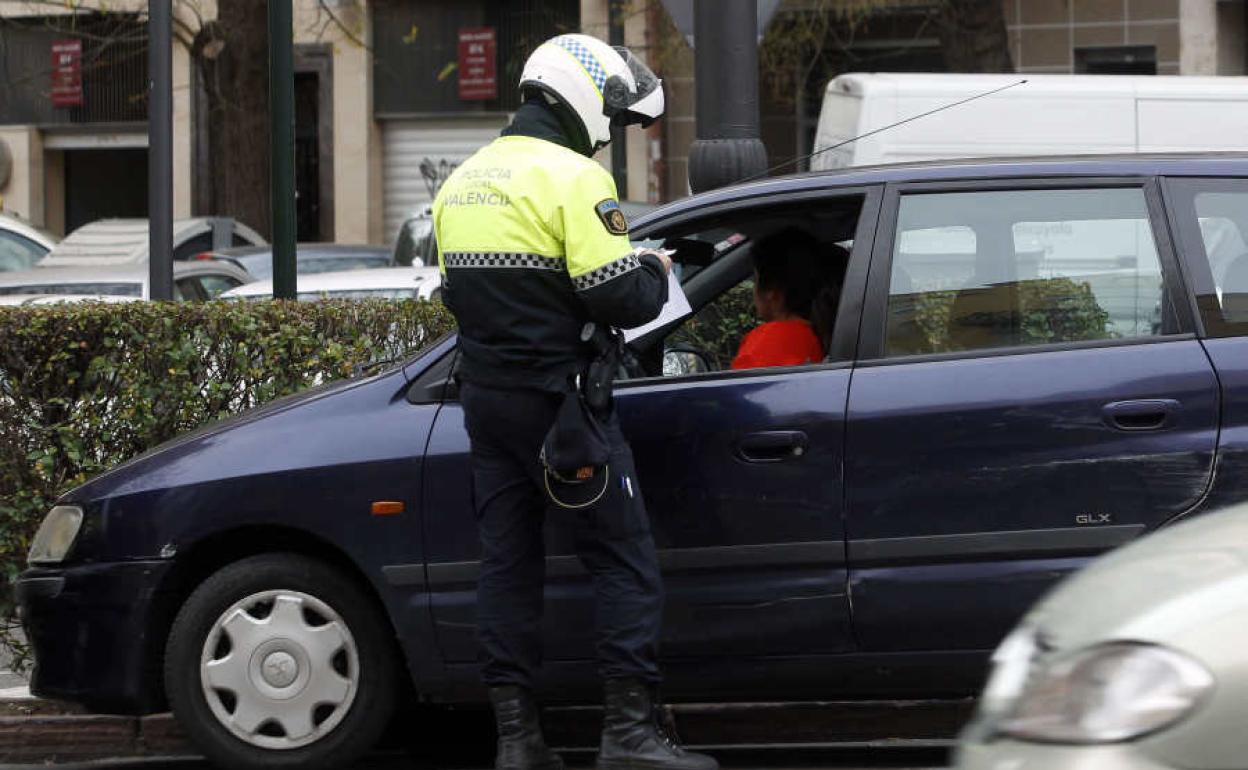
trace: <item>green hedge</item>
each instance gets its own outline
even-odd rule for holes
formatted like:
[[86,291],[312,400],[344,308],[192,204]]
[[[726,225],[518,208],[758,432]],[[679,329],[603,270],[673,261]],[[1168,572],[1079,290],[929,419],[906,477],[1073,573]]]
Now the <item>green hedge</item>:
[[[59,495],[106,469],[190,429],[321,382],[351,376],[356,364],[399,358],[452,329],[453,320],[440,304],[412,301],[371,301],[76,304],[0,309],[0,572],[9,583],[23,569],[29,541],[43,516]],[[6,598],[1,606],[0,641],[24,661],[24,651],[13,646],[11,602]]]

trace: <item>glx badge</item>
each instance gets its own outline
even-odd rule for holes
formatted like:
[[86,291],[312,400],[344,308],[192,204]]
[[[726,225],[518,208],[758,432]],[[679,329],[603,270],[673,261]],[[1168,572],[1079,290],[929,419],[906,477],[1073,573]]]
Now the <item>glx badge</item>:
[[1075,517],[1076,525],[1105,525],[1112,524],[1112,514],[1106,513],[1098,513],[1096,514],[1080,514]]

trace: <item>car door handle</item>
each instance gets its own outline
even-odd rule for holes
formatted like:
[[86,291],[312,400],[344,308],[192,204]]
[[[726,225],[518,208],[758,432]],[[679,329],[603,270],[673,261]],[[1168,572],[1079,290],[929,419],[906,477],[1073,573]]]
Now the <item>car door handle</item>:
[[805,455],[808,444],[808,435],[801,431],[763,431],[745,435],[737,442],[737,453],[740,458],[748,462],[762,463],[777,462]]
[[1178,401],[1170,399],[1144,399],[1114,402],[1105,405],[1102,410],[1105,421],[1111,427],[1118,430],[1130,432],[1152,431],[1164,429],[1171,425],[1181,406]]

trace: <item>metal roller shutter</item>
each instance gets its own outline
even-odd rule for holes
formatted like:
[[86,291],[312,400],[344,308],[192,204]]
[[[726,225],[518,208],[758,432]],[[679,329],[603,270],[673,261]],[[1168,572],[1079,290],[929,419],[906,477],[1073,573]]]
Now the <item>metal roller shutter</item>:
[[460,163],[478,149],[497,137],[506,120],[498,115],[487,118],[444,120],[393,119],[382,122],[384,162],[383,168],[384,219],[387,239],[393,241],[403,221],[421,210],[431,202],[441,181]]

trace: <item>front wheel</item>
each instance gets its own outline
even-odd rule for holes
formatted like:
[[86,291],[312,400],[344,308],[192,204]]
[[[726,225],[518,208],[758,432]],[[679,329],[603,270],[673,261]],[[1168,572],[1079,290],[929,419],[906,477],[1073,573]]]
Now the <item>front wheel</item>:
[[385,619],[349,576],[317,560],[294,554],[266,554],[245,559],[220,569],[193,592],[177,615],[168,639],[165,664],[166,689],[175,716],[198,748],[215,763],[227,768],[337,768],[349,765],[375,744],[393,714],[397,691],[395,651]]

